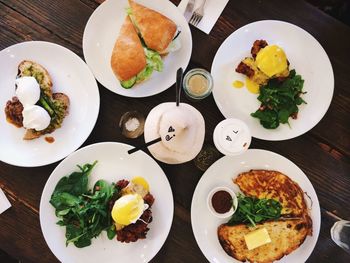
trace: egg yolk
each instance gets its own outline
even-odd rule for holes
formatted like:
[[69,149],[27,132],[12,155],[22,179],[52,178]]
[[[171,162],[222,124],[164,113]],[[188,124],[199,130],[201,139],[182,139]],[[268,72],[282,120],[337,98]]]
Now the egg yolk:
[[140,176],[136,176],[138,177],[134,177],[131,181],[133,184],[137,185],[141,185],[145,190],[149,191],[149,185],[147,181],[142,177]]
[[259,51],[256,57],[256,64],[258,68],[270,78],[283,72],[288,67],[286,55],[282,48],[276,45],[269,45]]
[[142,197],[138,194],[127,194],[118,199],[113,206],[111,214],[114,221],[118,224],[123,225],[125,226],[135,222],[139,219],[142,214],[144,210],[144,201]]

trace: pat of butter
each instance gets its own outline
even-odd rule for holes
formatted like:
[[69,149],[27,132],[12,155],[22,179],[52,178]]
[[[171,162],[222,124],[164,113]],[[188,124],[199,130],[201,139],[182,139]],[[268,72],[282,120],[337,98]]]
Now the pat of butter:
[[261,228],[251,232],[244,236],[245,241],[247,246],[249,250],[251,250],[263,245],[271,242],[271,241],[270,237],[266,228]]

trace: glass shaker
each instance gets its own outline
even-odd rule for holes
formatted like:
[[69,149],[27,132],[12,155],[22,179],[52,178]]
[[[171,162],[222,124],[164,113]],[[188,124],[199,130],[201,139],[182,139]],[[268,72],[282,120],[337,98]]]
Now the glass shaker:
[[333,226],[330,231],[332,240],[339,246],[345,250],[346,252],[350,253],[350,221],[342,220],[338,221],[333,225]]

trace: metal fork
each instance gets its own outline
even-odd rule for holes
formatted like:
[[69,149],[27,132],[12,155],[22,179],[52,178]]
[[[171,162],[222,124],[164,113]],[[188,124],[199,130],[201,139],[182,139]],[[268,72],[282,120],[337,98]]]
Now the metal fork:
[[195,10],[190,19],[189,22],[191,24],[194,26],[197,26],[199,24],[203,17],[204,13],[204,6],[206,2],[206,0],[203,0],[200,6]]

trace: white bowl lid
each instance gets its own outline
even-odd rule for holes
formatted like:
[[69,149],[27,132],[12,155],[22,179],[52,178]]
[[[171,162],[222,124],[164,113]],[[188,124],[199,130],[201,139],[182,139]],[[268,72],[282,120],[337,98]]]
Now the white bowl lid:
[[251,142],[251,134],[249,129],[247,125],[242,121],[237,119],[229,118],[231,119],[226,119],[219,123],[216,127],[214,131],[213,137],[214,143],[216,147],[219,151],[225,155],[237,155],[241,154],[246,151],[249,147]]

